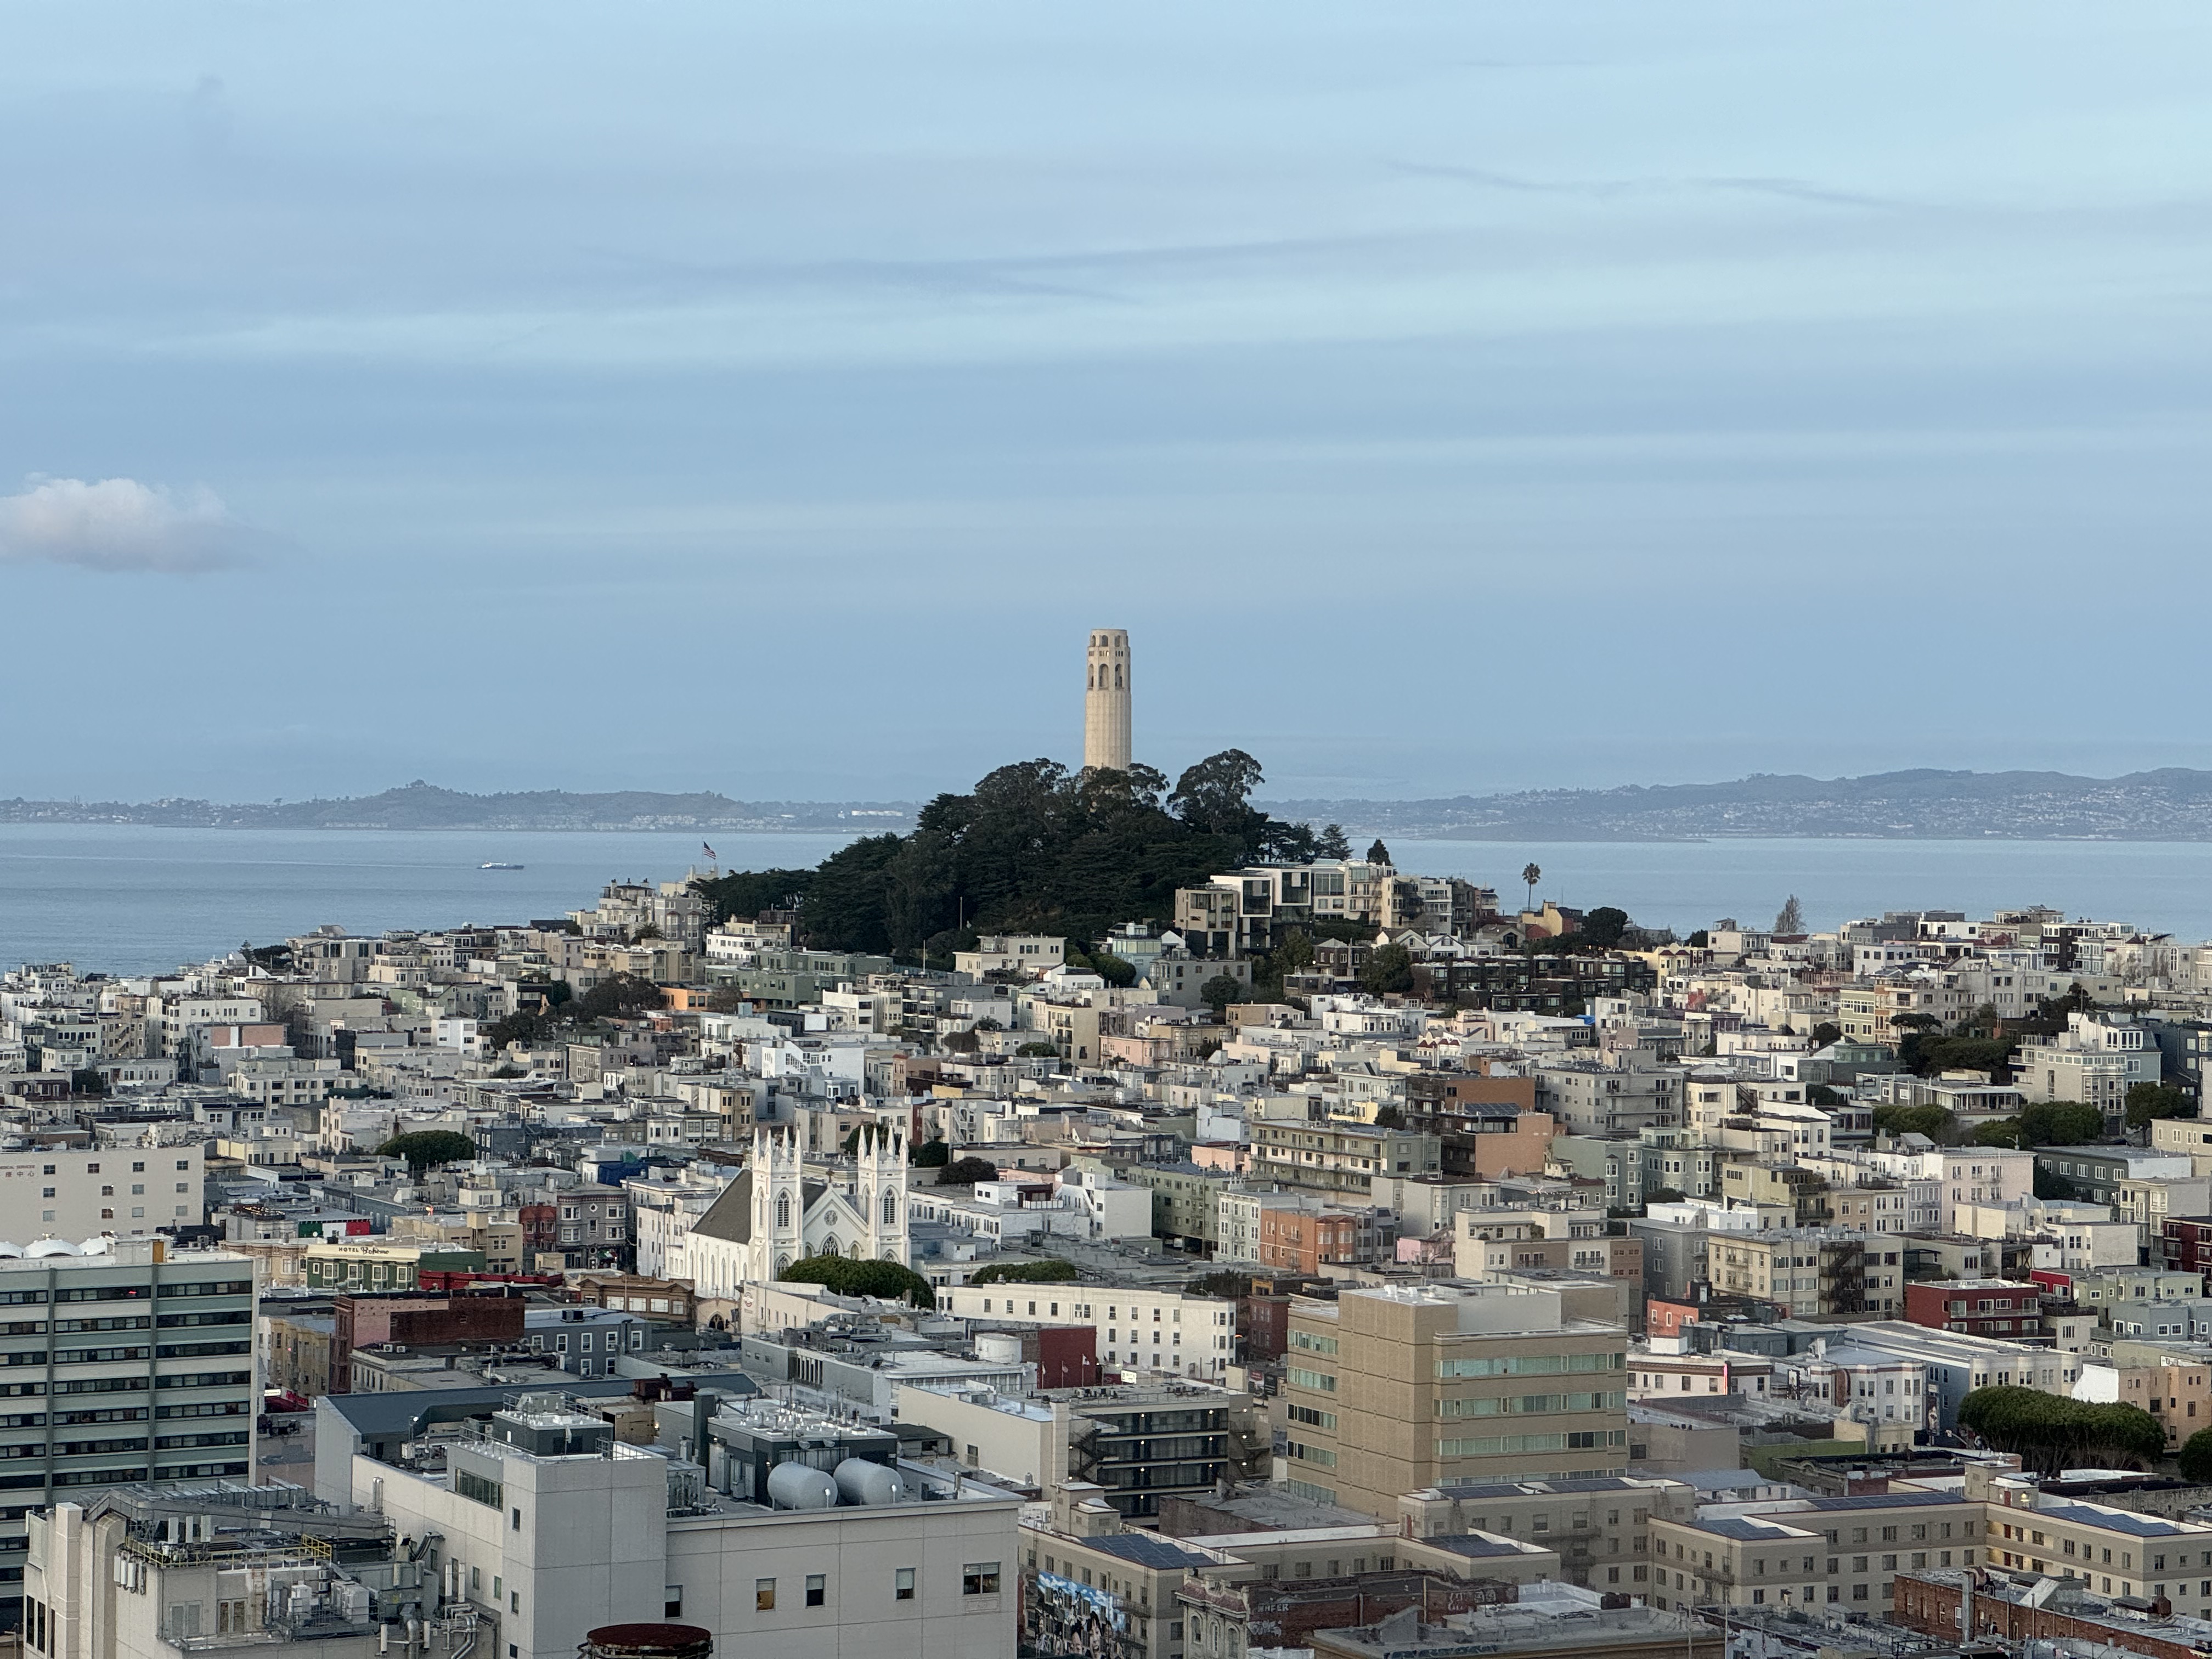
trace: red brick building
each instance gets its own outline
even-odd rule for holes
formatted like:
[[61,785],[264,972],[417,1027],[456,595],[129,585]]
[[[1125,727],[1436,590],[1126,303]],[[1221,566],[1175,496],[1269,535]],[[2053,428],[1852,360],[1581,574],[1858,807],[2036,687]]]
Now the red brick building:
[[1264,1267],[1317,1277],[1325,1265],[1370,1264],[1388,1258],[1396,1244],[1395,1219],[1377,1212],[1307,1207],[1293,1200],[1263,1202],[1260,1216],[1259,1258]]
[[335,1322],[330,1370],[331,1393],[350,1392],[352,1351],[392,1342],[410,1347],[467,1342],[516,1343],[524,1338],[526,1300],[521,1296],[469,1294],[427,1296],[410,1291],[382,1294],[341,1295],[334,1304]]
[[[2102,1647],[2114,1647],[2154,1659],[2201,1659],[2200,1650],[2189,1640],[2121,1619],[2097,1619],[2066,1612],[2062,1606],[2032,1606],[2007,1599],[1999,1585],[1984,1580],[1973,1596],[1974,1637],[1995,1637],[2014,1643],[2073,1638]],[[1966,1571],[1929,1576],[1901,1573],[1894,1579],[1893,1623],[1955,1644],[1960,1642],[1959,1615]],[[2166,1617],[2168,1605],[2162,1601],[2153,1604],[2156,1617]]]
[[1993,1279],[1960,1279],[1956,1280],[1911,1283],[1905,1286],[1905,1317],[1909,1322],[1939,1330],[2008,1339],[2042,1334],[2041,1286],[2033,1283]]

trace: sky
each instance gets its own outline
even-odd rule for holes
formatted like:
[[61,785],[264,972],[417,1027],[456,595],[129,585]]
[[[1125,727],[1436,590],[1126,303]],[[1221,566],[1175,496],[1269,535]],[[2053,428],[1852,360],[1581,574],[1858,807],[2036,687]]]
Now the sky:
[[2200,709],[2212,500],[2212,11],[2193,3],[1316,4],[404,3],[14,1],[0,32],[0,795],[255,799],[369,792],[419,777],[457,788],[714,788],[740,799],[915,799],[1035,754],[1079,761],[1085,630],[1131,629],[1139,757],[1170,771],[1232,744],[1261,757],[1270,795],[1383,798],[1927,766],[2116,771],[2209,763]]

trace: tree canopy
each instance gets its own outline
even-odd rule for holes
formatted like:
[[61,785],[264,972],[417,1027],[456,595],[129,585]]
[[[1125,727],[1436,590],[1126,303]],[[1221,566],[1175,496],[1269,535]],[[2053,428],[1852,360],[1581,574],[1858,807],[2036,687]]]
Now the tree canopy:
[[998,1167],[988,1160],[973,1157],[964,1157],[945,1164],[939,1171],[936,1184],[941,1186],[972,1186],[979,1182],[995,1181],[999,1176]]
[[2184,1480],[2199,1483],[2212,1481],[2212,1428],[2207,1428],[2192,1434],[2181,1446],[2178,1456],[2179,1471]]
[[519,1011],[484,1028],[482,1034],[486,1045],[495,1052],[517,1041],[527,1044],[558,1039],[576,1027],[605,1018],[629,1018],[664,1008],[667,1002],[660,987],[648,980],[629,975],[617,975],[576,995],[566,981],[552,981],[545,986],[544,1007],[539,1012]]
[[1232,975],[1225,973],[1212,976],[1200,986],[1199,995],[1218,1018],[1223,1017],[1228,1008],[1243,999],[1247,994],[1243,983]]
[[1628,914],[1616,906],[1600,906],[1585,914],[1576,934],[1571,936],[1594,948],[1610,949],[1618,946],[1630,922]]
[[1796,937],[1803,935],[1807,930],[1802,905],[1796,896],[1791,893],[1778,914],[1771,932],[1776,935],[1784,937]]
[[1384,842],[1378,836],[1370,844],[1367,851],[1365,861],[1370,864],[1395,867],[1390,854]]
[[1956,1119],[1949,1110],[1939,1105],[1911,1106],[1892,1104],[1875,1107],[1873,1115],[1873,1124],[1877,1132],[1888,1134],[1918,1133],[1942,1146],[1955,1144],[1959,1134]]
[[392,1137],[375,1149],[380,1156],[403,1158],[418,1175],[433,1165],[475,1159],[479,1150],[471,1137],[451,1130],[422,1130]]
[[1402,993],[1411,988],[1414,979],[1411,952],[1402,945],[1392,944],[1378,946],[1370,955],[1360,977],[1364,989],[1376,994]]
[[2105,1120],[2100,1109],[2075,1101],[2047,1101],[2027,1105],[2019,1115],[2019,1144],[2024,1147],[2084,1145],[2098,1141],[2105,1133]]
[[996,769],[965,793],[941,793],[922,808],[912,833],[861,837],[812,870],[734,872],[696,884],[721,914],[738,915],[798,901],[803,939],[818,947],[939,958],[965,929],[1044,932],[1092,939],[1125,920],[1171,920],[1174,890],[1259,860],[1301,860],[1316,856],[1322,838],[1309,825],[1277,820],[1250,805],[1250,793],[1264,779],[1259,761],[1234,748],[1196,763],[1173,784],[1152,767],[1074,772],[1048,758]]
[[951,1154],[949,1146],[940,1138],[933,1137],[915,1148],[912,1154],[911,1162],[917,1168],[944,1168],[950,1161]]
[[934,1292],[926,1279],[898,1262],[826,1255],[805,1257],[789,1264],[778,1276],[782,1281],[820,1284],[835,1294],[906,1301],[919,1308],[932,1309],[935,1306]]
[[2142,1127],[2154,1120],[2191,1118],[2198,1115],[2197,1105],[2177,1085],[2168,1082],[2145,1082],[2131,1085],[2126,1096],[2125,1115],[2128,1127]]
[[1958,1421],[1996,1450],[2019,1453],[2025,1466],[2053,1474],[2070,1466],[2135,1468],[2154,1463],[2165,1454],[2165,1431],[2156,1418],[2137,1407],[2076,1401],[2028,1388],[2012,1386],[1980,1388],[1968,1394],[1960,1406]]

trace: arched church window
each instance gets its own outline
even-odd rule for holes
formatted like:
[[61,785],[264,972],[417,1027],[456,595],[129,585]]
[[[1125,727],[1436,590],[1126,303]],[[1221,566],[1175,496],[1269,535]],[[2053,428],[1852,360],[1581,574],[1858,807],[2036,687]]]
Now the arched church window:
[[881,1220],[885,1225],[895,1224],[896,1221],[896,1197],[894,1192],[887,1190],[882,1194],[881,1206]]
[[779,1229],[788,1228],[791,1224],[791,1206],[788,1195],[779,1195],[776,1203],[775,1224]]

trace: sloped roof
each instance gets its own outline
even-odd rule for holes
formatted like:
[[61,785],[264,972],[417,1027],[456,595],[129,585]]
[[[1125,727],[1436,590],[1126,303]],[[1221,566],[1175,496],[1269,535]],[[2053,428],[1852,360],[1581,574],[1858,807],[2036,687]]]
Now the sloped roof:
[[750,1243],[752,1172],[749,1168],[740,1172],[692,1225],[691,1234],[741,1244]]

